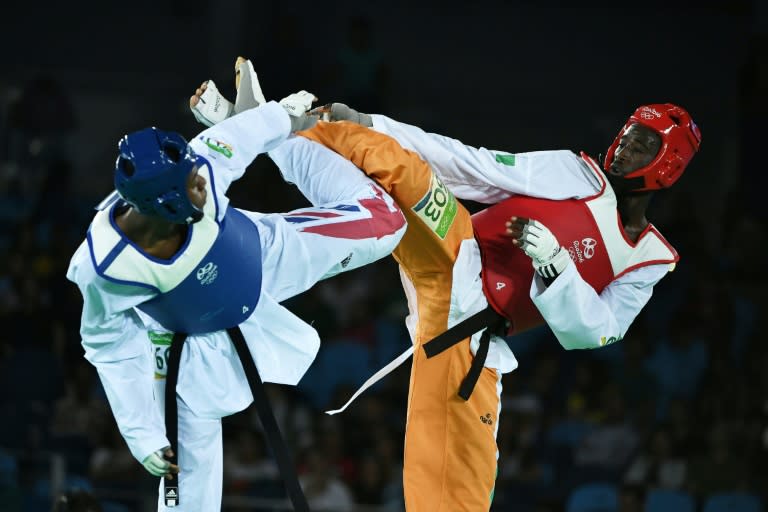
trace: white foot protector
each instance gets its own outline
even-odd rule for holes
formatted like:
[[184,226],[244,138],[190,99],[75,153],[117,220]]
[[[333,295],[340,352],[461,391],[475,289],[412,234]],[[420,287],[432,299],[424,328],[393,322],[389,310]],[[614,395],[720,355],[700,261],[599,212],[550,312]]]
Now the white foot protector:
[[201,96],[197,104],[191,110],[196,119],[201,123],[209,127],[226,119],[232,115],[234,108],[233,104],[223,97],[212,80],[208,80],[206,89]]
[[257,75],[250,60],[247,60],[239,65],[239,84],[234,109],[235,113],[239,113],[245,110],[257,107],[262,104],[266,103],[266,100],[261,89]]

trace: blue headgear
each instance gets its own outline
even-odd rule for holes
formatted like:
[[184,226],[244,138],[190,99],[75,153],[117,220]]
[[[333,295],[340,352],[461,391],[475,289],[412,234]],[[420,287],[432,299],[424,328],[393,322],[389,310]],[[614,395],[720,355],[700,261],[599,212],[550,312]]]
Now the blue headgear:
[[202,218],[203,212],[190,202],[187,192],[187,177],[197,162],[197,156],[180,133],[167,132],[151,127],[124,136],[119,143],[119,155],[116,162],[115,173],[115,187],[122,198],[142,214],[160,216],[172,222],[180,224],[196,222]]

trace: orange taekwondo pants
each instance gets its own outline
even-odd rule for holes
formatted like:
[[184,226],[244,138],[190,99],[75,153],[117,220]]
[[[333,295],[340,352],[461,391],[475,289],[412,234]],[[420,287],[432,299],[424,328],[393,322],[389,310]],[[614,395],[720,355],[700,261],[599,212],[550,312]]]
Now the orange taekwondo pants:
[[[492,502],[497,466],[496,424],[499,407],[500,375],[495,369],[484,368],[469,401],[465,401],[457,395],[473,359],[468,338],[429,360],[420,345],[446,331],[453,286],[453,269],[462,241],[474,237],[469,213],[444,186],[418,154],[403,148],[391,137],[350,122],[321,123],[300,134],[328,147],[350,160],[384,188],[400,206],[408,222],[406,234],[393,253],[407,279],[414,285],[416,301],[410,307],[419,317],[413,342],[415,347],[410,378],[406,423],[403,482],[406,508],[410,512],[488,511]],[[465,276],[473,281],[476,276]]]

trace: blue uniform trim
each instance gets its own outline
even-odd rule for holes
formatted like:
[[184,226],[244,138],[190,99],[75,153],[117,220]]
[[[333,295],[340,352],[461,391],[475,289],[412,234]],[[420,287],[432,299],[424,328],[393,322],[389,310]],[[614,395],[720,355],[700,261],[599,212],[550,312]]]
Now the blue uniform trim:
[[214,214],[214,218],[219,225],[220,223],[219,219],[220,207],[217,195],[213,168],[209,161],[202,156],[198,155],[198,165],[205,165],[208,169],[209,174],[210,178],[209,182],[211,189],[211,195],[213,198],[215,210]]
[[[156,263],[164,265],[170,265],[185,251],[189,244],[192,235],[192,231],[194,228],[194,224],[188,225],[186,238],[179,251],[170,259],[164,259],[155,257],[145,252],[144,249],[128,238],[116,222],[115,217],[115,210],[118,204],[112,206],[109,212],[109,221],[116,233],[118,233],[121,238],[121,242],[130,245],[146,258]],[[122,249],[125,245],[120,248]]]
[[[89,255],[94,268],[99,276],[110,282],[121,285],[134,286],[151,290],[156,293],[160,293],[160,290],[156,287],[150,284],[124,280],[114,278],[109,276],[104,273],[104,269],[100,269],[95,259],[91,230],[89,226],[86,238],[89,248]],[[127,246],[123,244],[123,249]]]
[[126,239],[122,238],[113,248],[108,254],[97,268],[100,273],[103,273],[112,263],[127,245]]

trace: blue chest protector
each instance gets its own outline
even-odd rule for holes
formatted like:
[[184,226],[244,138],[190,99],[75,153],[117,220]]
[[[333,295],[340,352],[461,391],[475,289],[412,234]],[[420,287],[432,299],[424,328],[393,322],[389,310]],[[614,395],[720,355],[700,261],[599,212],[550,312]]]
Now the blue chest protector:
[[228,208],[215,241],[197,266],[181,283],[171,290],[160,294],[151,300],[137,306],[171,331],[192,334],[212,332],[237,326],[250,316],[259,300],[261,288],[261,250],[259,234],[255,225],[243,214],[233,208]]

